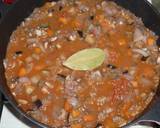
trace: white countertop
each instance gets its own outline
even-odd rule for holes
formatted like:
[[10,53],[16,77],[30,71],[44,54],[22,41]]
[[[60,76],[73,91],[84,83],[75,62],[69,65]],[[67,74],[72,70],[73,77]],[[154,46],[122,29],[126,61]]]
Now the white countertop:
[[[0,123],[0,128],[30,128],[18,119],[11,113],[9,111],[6,107],[5,105],[3,108],[2,115]],[[143,128],[139,126],[140,127],[136,126],[135,128]],[[147,0],[150,1],[151,3],[151,0]]]
[[0,128],[30,128],[22,122],[13,115],[6,107],[5,105],[3,108],[3,110],[0,124]]

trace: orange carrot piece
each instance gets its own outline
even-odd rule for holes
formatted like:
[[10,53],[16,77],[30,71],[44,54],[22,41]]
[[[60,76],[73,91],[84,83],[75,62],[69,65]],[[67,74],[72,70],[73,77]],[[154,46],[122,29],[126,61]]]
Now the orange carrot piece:
[[68,22],[66,18],[62,17],[60,17],[59,20],[61,23],[66,24],[68,23],[66,22]]
[[104,124],[105,128],[118,128],[118,127],[113,121],[111,118],[107,118],[104,122]]
[[21,77],[26,75],[27,73],[27,72],[25,68],[21,68],[19,71],[18,75]]
[[47,29],[47,32],[48,36],[52,36],[53,35],[53,31],[51,29]]
[[131,50],[128,50],[127,53],[129,56],[132,56],[132,54]]
[[147,39],[147,44],[151,46],[152,45],[154,44],[155,40],[154,38],[150,37]]
[[77,110],[73,110],[72,113],[73,118],[74,117],[78,117],[80,114],[81,113]]
[[68,102],[67,100],[64,105],[64,109],[68,112],[71,112],[72,108],[72,107]]
[[36,71],[42,70],[45,66],[42,64],[37,65],[35,66],[35,70],[38,70]]
[[85,115],[84,114],[83,119],[85,122],[90,122],[95,120],[95,116],[93,115]]
[[40,54],[41,53],[41,49],[37,47],[34,49],[35,53]]
[[126,44],[126,40],[124,39],[119,39],[119,41],[118,41],[120,46],[122,46]]

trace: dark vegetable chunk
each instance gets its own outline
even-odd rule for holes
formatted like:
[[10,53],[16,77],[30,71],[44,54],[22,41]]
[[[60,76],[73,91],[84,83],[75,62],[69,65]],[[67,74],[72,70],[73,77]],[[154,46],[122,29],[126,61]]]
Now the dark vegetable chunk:
[[64,8],[62,6],[59,6],[59,11],[60,11]]
[[116,66],[112,64],[108,64],[107,67],[111,69],[116,69],[117,67]]
[[80,37],[83,38],[84,34],[83,35],[83,31],[79,30],[77,31]]
[[41,106],[42,108],[42,104],[43,105],[41,100],[39,99],[34,102],[34,103],[37,109],[38,107],[38,110]]
[[59,80],[59,81],[64,83],[64,82],[66,78],[66,76],[62,74],[57,74],[57,80]]
[[24,53],[21,51],[17,51],[14,53],[18,56],[22,55]]
[[89,19],[94,20],[94,16],[93,15],[89,17],[91,18]]
[[142,58],[141,56],[141,61],[145,61],[149,58],[144,56]]

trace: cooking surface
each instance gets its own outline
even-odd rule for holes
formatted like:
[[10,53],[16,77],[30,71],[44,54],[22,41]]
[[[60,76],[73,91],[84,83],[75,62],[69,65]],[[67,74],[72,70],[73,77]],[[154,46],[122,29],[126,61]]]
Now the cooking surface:
[[3,121],[2,122],[3,124]]

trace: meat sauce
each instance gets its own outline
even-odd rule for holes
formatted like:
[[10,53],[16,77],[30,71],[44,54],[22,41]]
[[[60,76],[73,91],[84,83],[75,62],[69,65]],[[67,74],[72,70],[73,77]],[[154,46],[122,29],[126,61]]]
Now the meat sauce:
[[[146,28],[140,18],[137,18],[134,14],[110,1],[94,0],[62,0],[57,2],[48,2],[43,6],[34,10],[32,14],[21,23],[13,33],[10,40],[4,63],[6,79],[11,92],[15,98],[19,106],[28,114],[40,122],[52,127],[85,128],[114,128],[121,127],[133,120],[145,109],[152,99],[156,92],[160,77],[160,58],[159,49],[156,43],[157,37],[153,32]],[[106,55],[105,61],[98,67],[92,70],[83,71],[70,69],[63,65],[63,62],[67,60],[70,56],[79,51],[88,48],[99,48],[103,50]]]

